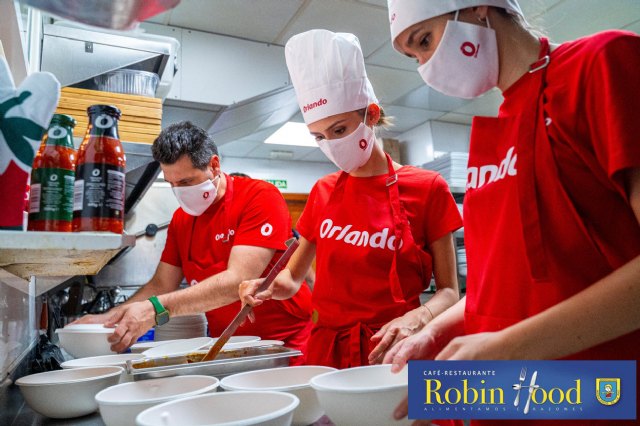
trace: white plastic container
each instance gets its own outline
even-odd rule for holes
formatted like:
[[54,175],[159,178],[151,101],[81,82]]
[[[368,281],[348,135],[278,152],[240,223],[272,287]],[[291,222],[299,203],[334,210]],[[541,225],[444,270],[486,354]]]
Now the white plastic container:
[[144,410],[159,404],[177,399],[216,391],[220,381],[215,377],[199,375],[186,375],[165,378],[153,379],[116,385],[102,391],[95,396],[100,409],[100,413],[104,422],[108,426],[120,426],[135,425],[136,416]]
[[185,398],[158,405],[144,411],[137,416],[136,421],[137,426],[154,426],[158,425],[167,426],[212,426],[216,425],[233,426],[250,426],[254,425],[269,426],[290,426],[294,410],[300,402],[297,397],[288,393],[276,392],[221,392],[223,393],[208,394]]
[[40,373],[22,377],[16,381],[28,405],[35,411],[45,416],[53,418],[72,418],[89,414],[97,410],[98,405],[95,399],[96,394],[106,388],[117,384],[125,369],[117,366],[66,369]]
[[222,388],[229,391],[277,391],[291,393],[299,398],[300,404],[296,409],[293,416],[293,426],[305,426],[316,422],[324,413],[317,398],[315,390],[311,388],[310,381],[315,376],[336,370],[335,368],[320,366],[295,366],[251,371],[228,376],[222,379],[221,384]]
[[111,344],[107,340],[110,335],[114,333],[115,328],[106,328],[101,324],[81,324],[79,325],[70,325],[58,330],[57,328],[56,333],[60,340],[60,345],[71,355],[76,358],[81,358],[115,354],[110,348]]
[[391,365],[384,365],[366,366],[334,371],[317,376],[311,379],[311,387],[315,389],[322,408],[335,425],[359,424],[370,426],[409,425],[413,422],[406,419],[399,421],[393,420],[393,412],[408,392],[408,382],[407,367],[397,374],[390,372]]

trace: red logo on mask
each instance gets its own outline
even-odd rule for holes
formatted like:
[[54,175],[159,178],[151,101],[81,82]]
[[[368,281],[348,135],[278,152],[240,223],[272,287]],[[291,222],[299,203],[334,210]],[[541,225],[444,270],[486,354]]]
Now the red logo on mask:
[[477,56],[479,49],[479,45],[475,45],[469,41],[465,41],[460,47],[460,49],[463,55],[470,57],[477,57]]
[[362,150],[366,149],[367,145],[368,145],[366,140],[365,139],[361,139],[359,142],[359,146]]
[[204,199],[208,199],[209,197],[209,192],[205,192],[204,191],[203,196]]

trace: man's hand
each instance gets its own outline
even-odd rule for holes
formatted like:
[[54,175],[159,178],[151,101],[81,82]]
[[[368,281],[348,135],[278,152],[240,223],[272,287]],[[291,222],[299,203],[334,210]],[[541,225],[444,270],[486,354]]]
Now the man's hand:
[[103,325],[106,327],[116,327],[114,333],[107,338],[111,345],[111,350],[118,352],[122,352],[128,348],[150,329],[155,325],[155,310],[150,301],[142,301],[140,302],[129,303],[116,310]]
[[378,344],[372,351],[368,357],[370,364],[376,364],[382,362],[384,355],[389,349],[402,340],[418,332],[433,318],[428,310],[425,306],[421,306],[408,312],[402,316],[391,321],[386,324],[375,334],[371,337],[371,341]]
[[69,325],[86,324],[104,324],[109,318],[109,317],[113,315],[113,309],[105,313],[99,314],[89,314],[82,317],[70,323]]

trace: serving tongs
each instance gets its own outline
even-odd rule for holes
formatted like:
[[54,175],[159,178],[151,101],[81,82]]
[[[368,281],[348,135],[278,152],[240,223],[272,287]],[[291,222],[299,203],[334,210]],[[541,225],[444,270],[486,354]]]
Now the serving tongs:
[[[223,347],[251,312],[253,308],[249,305],[245,305],[239,312],[226,328],[216,342],[203,357],[200,361],[201,362],[214,360]],[[265,290],[270,286],[280,271],[284,268],[299,245],[299,241],[293,237],[285,243],[288,247],[268,273],[261,285],[257,289],[256,294]]]

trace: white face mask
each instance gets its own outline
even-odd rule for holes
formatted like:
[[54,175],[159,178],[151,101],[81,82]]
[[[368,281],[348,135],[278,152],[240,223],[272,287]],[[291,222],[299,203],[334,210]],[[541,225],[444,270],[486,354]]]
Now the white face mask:
[[431,87],[446,95],[468,99],[476,97],[496,86],[498,82],[499,64],[497,42],[495,31],[489,27],[489,22],[487,17],[487,27],[457,21],[458,11],[454,21],[447,22],[443,36],[432,57],[424,64],[418,67],[418,71],[426,83]]
[[199,184],[185,187],[172,187],[173,192],[177,199],[179,204],[185,212],[193,216],[199,216],[205,212],[210,207],[217,195],[220,179],[218,176],[218,184],[214,185],[212,180],[208,179]]
[[[317,141],[319,147],[326,156],[340,169],[348,173],[361,167],[368,161],[371,156],[373,146],[376,142],[374,130],[361,122],[356,130],[344,137],[330,140],[324,139]],[[366,120],[366,111],[365,113],[365,122]]]

